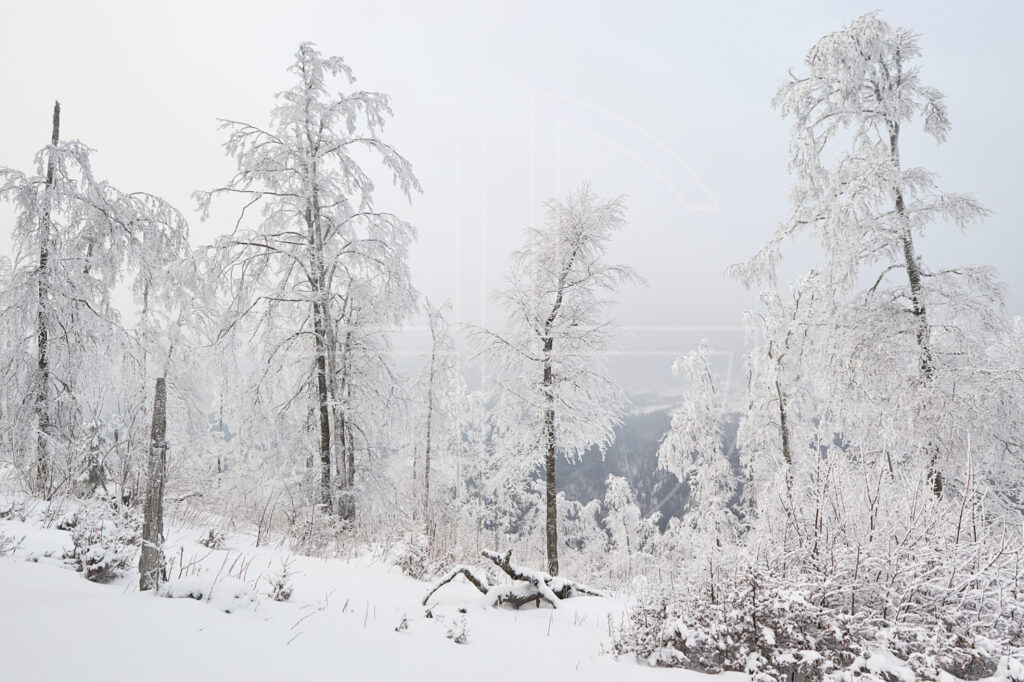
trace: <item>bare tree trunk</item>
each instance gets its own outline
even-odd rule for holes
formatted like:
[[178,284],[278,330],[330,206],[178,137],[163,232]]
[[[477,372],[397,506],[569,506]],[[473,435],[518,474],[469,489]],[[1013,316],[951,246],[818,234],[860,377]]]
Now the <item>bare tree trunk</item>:
[[321,467],[321,476],[319,490],[319,502],[327,513],[333,513],[333,503],[331,487],[331,458],[330,403],[327,382],[326,353],[324,333],[323,312],[320,302],[314,302],[314,331],[316,355],[317,390],[319,414],[319,451]]
[[554,395],[553,388],[553,373],[550,359],[553,348],[553,338],[549,336],[544,339],[544,350],[543,383],[546,405],[544,421],[546,448],[545,459],[546,517],[546,544],[548,573],[557,577],[559,568],[558,555],[557,511],[557,499],[555,473],[556,449]]
[[484,501],[483,498],[483,483],[482,466],[478,468],[477,487],[476,533],[476,550],[480,551],[482,544],[483,520]]
[[[934,376],[934,360],[931,347],[930,328],[923,293],[920,265],[916,257],[912,232],[907,220],[905,202],[901,187],[895,188],[895,208],[903,226],[902,244],[911,297],[911,310],[916,322],[916,338],[920,354],[920,373],[923,387],[927,388]],[[942,474],[938,468],[939,448],[933,443],[929,443],[926,449],[928,458],[928,478],[937,497],[941,497],[944,485]],[[896,171],[900,170],[899,139],[900,127],[898,121],[891,124],[890,143],[890,152]]]
[[782,453],[787,470],[785,476],[787,497],[792,502],[793,482],[793,463],[791,450],[790,437],[786,399],[781,387],[781,383],[776,374],[775,385],[779,407],[779,411]]
[[[49,446],[50,418],[49,390],[50,374],[48,351],[48,330],[47,326],[49,307],[48,276],[52,226],[48,196],[46,202],[40,220],[39,268],[38,272],[37,345],[37,364],[38,372],[35,402],[37,430],[36,480],[39,491],[48,498],[52,491],[50,490],[51,478]],[[52,119],[51,145],[56,147],[59,142],[60,116],[60,103],[55,101]],[[46,193],[53,189],[55,180],[54,176],[55,172],[52,155],[47,162]]]
[[[312,202],[306,207],[305,218],[309,232],[308,239],[312,254],[310,266],[312,271],[311,284],[314,298],[312,306],[313,317],[316,377],[317,405],[319,416],[319,455],[321,472],[318,495],[321,507],[327,513],[334,513],[331,485],[331,404],[329,388],[328,365],[329,342],[327,325],[332,323],[326,303],[326,276],[323,259],[324,247],[319,222],[319,207],[315,182],[312,188]],[[314,177],[317,169],[314,161],[313,172]]]
[[350,489],[354,488],[355,454],[354,439],[350,423],[346,422],[344,433],[346,434],[346,454],[348,459],[347,476],[347,487]]
[[223,471],[222,455],[223,447],[226,442],[226,434],[223,414],[224,410],[224,392],[227,387],[222,387],[219,403],[219,427],[220,447],[218,448],[216,473],[220,475]]
[[[433,370],[431,370],[430,383],[428,386],[425,443],[423,477],[424,481],[423,496],[423,507],[424,519],[428,527],[430,523],[430,465],[431,443],[431,429],[433,409]],[[433,365],[433,355],[430,363]]]
[[166,469],[166,389],[164,376],[156,379],[148,465],[148,473],[144,506],[144,518],[142,534],[142,545],[139,565],[140,581],[140,590],[156,589],[159,585],[163,563],[162,547],[163,539],[163,499]]
[[350,424],[346,413],[349,408],[351,391],[351,330],[346,330],[341,350],[341,380],[335,408],[335,416],[337,429],[338,449],[341,462],[341,478],[342,496],[339,513],[342,518],[351,520],[355,518],[356,510],[354,491],[354,473],[355,469],[354,448]]
[[341,396],[344,400],[340,408],[338,417],[341,423],[341,455],[344,460],[342,486],[344,490],[344,507],[342,511],[342,518],[355,519],[355,443],[352,438],[352,425],[346,414],[351,403],[352,391],[352,381],[351,377],[352,369],[352,331],[347,329],[345,333],[345,341],[342,345],[341,365],[343,369],[343,378],[341,386]]
[[432,344],[428,370],[426,427],[425,428],[425,444],[423,477],[424,481],[423,494],[423,507],[424,519],[429,531],[431,519],[430,510],[430,477],[431,435],[434,406],[434,388],[437,370],[437,339],[434,318],[430,317],[430,327]]
[[[333,428],[333,455],[337,485],[342,489],[341,494],[336,502],[338,515],[342,518],[352,518],[355,510],[350,503],[351,496],[347,484],[349,479],[347,449],[347,433],[345,412],[347,408],[343,401],[348,379],[347,370],[347,353],[342,347],[340,357],[336,325],[332,317],[327,324],[327,350],[328,389],[331,397],[331,413]],[[345,318],[344,308],[341,319]]]
[[[306,432],[312,433],[317,419],[318,411],[316,407],[317,400],[314,392],[310,390],[310,406],[308,407],[306,419],[303,427]],[[311,469],[314,467],[314,455],[311,449],[307,454],[305,462],[305,469]]]

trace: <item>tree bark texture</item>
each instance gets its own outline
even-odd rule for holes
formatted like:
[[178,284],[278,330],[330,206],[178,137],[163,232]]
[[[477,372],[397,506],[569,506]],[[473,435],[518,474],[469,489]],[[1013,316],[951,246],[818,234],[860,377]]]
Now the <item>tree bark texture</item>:
[[[49,449],[50,425],[50,405],[49,394],[50,372],[48,353],[48,329],[49,305],[48,276],[52,227],[49,202],[49,196],[45,196],[43,209],[40,219],[40,239],[39,250],[37,328],[37,368],[38,372],[35,401],[37,429],[36,478],[39,491],[48,498],[51,493],[51,466]],[[60,103],[55,101],[52,119],[51,146],[56,147],[59,142],[60,118]],[[46,189],[47,195],[53,189],[55,181],[54,161],[51,154],[47,164]]]
[[142,535],[142,546],[139,565],[140,581],[140,590],[158,589],[163,567],[162,545],[163,541],[163,500],[166,470],[166,385],[165,378],[161,377],[156,379],[153,410],[146,491],[144,506],[144,517]]

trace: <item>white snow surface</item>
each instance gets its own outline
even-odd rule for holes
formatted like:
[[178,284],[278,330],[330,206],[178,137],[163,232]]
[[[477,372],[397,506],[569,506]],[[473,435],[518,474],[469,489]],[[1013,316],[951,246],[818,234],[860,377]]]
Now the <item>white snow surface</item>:
[[[432,585],[408,577],[367,551],[345,560],[295,556],[294,595],[285,603],[267,598],[268,580],[288,551],[282,547],[256,548],[251,537],[230,534],[227,549],[212,551],[194,543],[206,530],[173,526],[167,541],[168,552],[186,559],[201,558],[201,569],[178,579],[175,571],[161,592],[179,599],[138,592],[136,572],[107,585],[93,584],[62,564],[60,555],[71,543],[69,533],[4,519],[0,531],[26,540],[13,556],[0,557],[0,679],[6,682],[60,680],[86,681],[139,676],[151,682],[158,680],[437,680],[470,679],[537,681],[570,679],[616,682],[687,682],[746,678],[738,674],[714,677],[686,671],[653,668],[624,657],[617,660],[607,653],[609,618],[618,626],[627,603],[624,598],[580,597],[562,601],[560,608],[493,609],[482,605],[479,592],[461,577],[437,592],[430,600],[434,617],[428,619],[420,602]],[[460,615],[458,608],[465,606],[466,644],[456,644],[446,636]],[[248,602],[254,582],[259,599]],[[395,632],[404,616],[409,628]],[[239,578],[241,564],[248,561],[248,567]]]

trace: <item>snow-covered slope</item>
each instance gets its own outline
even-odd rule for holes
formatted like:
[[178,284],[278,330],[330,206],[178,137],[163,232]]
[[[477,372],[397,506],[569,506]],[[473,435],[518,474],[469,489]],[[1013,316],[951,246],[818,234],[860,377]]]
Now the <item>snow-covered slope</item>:
[[[559,609],[490,609],[479,605],[479,592],[459,581],[445,587],[431,600],[434,618],[427,618],[420,601],[430,586],[403,575],[396,568],[367,552],[348,560],[295,557],[294,594],[288,602],[275,602],[265,596],[268,576],[276,570],[284,549],[255,548],[244,536],[231,536],[228,550],[211,551],[194,543],[203,532],[192,528],[173,530],[167,544],[188,561],[193,557],[202,558],[203,571],[191,581],[215,585],[212,600],[170,599],[136,591],[136,574],[107,585],[90,583],[57,559],[70,541],[69,533],[0,520],[0,531],[26,540],[14,555],[0,558],[0,680],[100,680],[137,678],[151,680],[440,680],[473,679],[533,681],[555,679],[692,682],[716,678],[677,670],[655,669],[601,653],[607,647],[609,622],[618,623],[624,606],[623,599],[579,598],[564,601]],[[224,613],[228,587],[255,582],[261,595],[258,603]],[[456,644],[445,636],[466,605],[467,643]],[[409,627],[395,631],[404,616]]]

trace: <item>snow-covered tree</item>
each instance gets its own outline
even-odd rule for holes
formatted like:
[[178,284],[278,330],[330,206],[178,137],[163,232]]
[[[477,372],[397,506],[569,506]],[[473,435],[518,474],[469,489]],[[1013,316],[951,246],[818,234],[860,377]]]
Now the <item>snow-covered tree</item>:
[[614,439],[614,428],[624,403],[624,395],[608,375],[601,355],[609,346],[615,327],[607,315],[611,295],[625,282],[640,280],[631,267],[606,263],[604,258],[610,239],[626,225],[622,199],[600,200],[585,184],[564,202],[549,200],[544,226],[527,229],[525,246],[513,254],[506,287],[495,295],[507,314],[507,326],[501,332],[477,330],[474,336],[483,358],[500,369],[502,394],[496,419],[502,449],[525,480],[540,466],[545,480],[545,530],[548,573],[558,573],[557,504],[555,481],[555,460],[558,453],[572,462],[594,445],[604,450]]
[[[621,569],[621,577],[628,580],[635,576],[641,565],[637,558],[644,554],[650,555],[655,551],[659,534],[658,523],[662,515],[657,511],[647,517],[643,516],[632,487],[626,478],[610,474],[606,480],[606,489],[604,499],[605,516],[604,523],[608,530],[609,542],[609,556],[604,558],[609,566]],[[601,551],[600,546],[590,546],[590,551]]]
[[812,389],[801,373],[804,369],[804,345],[816,314],[812,275],[798,280],[791,288],[791,296],[787,300],[772,290],[761,293],[762,308],[745,312],[747,341],[756,344],[745,356],[746,380],[745,401],[739,422],[736,443],[744,473],[744,510],[750,517],[777,505],[785,515],[797,514],[793,488],[803,484],[806,472],[814,467],[814,451],[811,445],[817,434]]
[[793,77],[780,88],[773,103],[793,121],[789,165],[796,178],[792,215],[750,261],[731,272],[749,286],[774,283],[775,268],[786,240],[805,233],[819,245],[822,259],[813,277],[806,279],[805,293],[818,299],[803,356],[803,380],[814,384],[823,438],[838,434],[863,458],[920,472],[940,495],[947,480],[962,477],[967,434],[972,433],[975,443],[992,443],[1008,415],[984,397],[996,394],[984,361],[985,349],[1005,332],[1005,321],[998,315],[1004,293],[993,269],[985,266],[929,267],[917,254],[918,242],[930,226],[947,223],[963,230],[987,213],[972,196],[938,190],[933,171],[904,165],[900,141],[920,121],[924,133],[943,143],[951,127],[943,94],[920,81],[918,36],[905,29],[894,28],[873,13],[860,16],[844,29],[824,37],[807,53],[806,74]]
[[[13,236],[16,256],[5,279],[4,310],[0,318],[3,377],[4,422],[0,427],[14,452],[36,452],[31,479],[34,489],[47,497],[76,480],[87,480],[89,487],[102,483],[105,454],[99,448],[115,398],[128,400],[136,410],[141,402],[130,395],[142,386],[131,385],[127,397],[110,390],[123,360],[132,353],[133,340],[121,324],[121,312],[114,303],[115,288],[127,281],[136,294],[143,294],[149,280],[188,249],[187,232],[182,215],[154,195],[122,192],[94,176],[90,158],[92,150],[80,142],[60,140],[60,105],[54,107],[51,143],[36,155],[36,173],[30,176],[9,168],[0,168],[0,199],[12,201],[18,214]],[[141,451],[143,444],[137,441],[126,447]]]
[[681,406],[673,412],[670,430],[666,433],[658,450],[659,467],[672,473],[681,481],[688,481],[690,489],[687,517],[691,525],[719,545],[724,541],[735,537],[739,522],[731,503],[738,487],[736,474],[725,452],[722,438],[725,403],[711,370],[708,344],[704,339],[697,350],[678,358],[673,365],[673,372],[691,383]]
[[490,414],[488,410],[488,395],[480,390],[468,393],[460,402],[459,419],[459,444],[461,465],[467,484],[467,494],[463,501],[465,513],[472,527],[477,551],[483,549],[485,528],[488,522],[495,525],[494,510],[488,501],[493,500],[493,490],[489,474],[493,467]]
[[[223,122],[229,134],[225,147],[239,169],[227,185],[196,196],[205,217],[215,195],[240,194],[247,200],[236,230],[215,245],[218,272],[230,294],[230,316],[223,331],[232,330],[244,322],[258,339],[266,369],[258,384],[262,397],[274,403],[285,422],[302,423],[312,402],[319,469],[317,500],[327,511],[333,509],[332,460],[349,467],[354,463],[345,412],[351,406],[353,349],[371,327],[378,333],[401,322],[416,306],[405,257],[415,230],[392,213],[376,209],[373,199],[374,183],[364,164],[368,155],[375,156],[392,175],[394,183],[408,196],[420,187],[407,160],[380,137],[391,110],[387,95],[365,91],[335,92],[331,80],[339,78],[351,86],[355,78],[341,57],[324,57],[312,44],[302,43],[289,70],[298,78],[295,86],[278,94],[269,129],[235,121]],[[250,225],[246,211],[259,203],[263,218]],[[355,477],[349,472],[340,477],[343,488],[351,487]]]
[[626,559],[626,576],[631,575],[633,568],[633,555],[639,548],[639,537],[637,532],[642,516],[635,499],[633,491],[627,479],[619,476],[609,475],[606,481],[604,504],[607,511],[605,521],[609,531],[611,549]]
[[421,381],[424,398],[423,435],[422,508],[424,518],[429,527],[431,520],[431,448],[439,442],[444,443],[444,439],[439,437],[447,433],[453,405],[453,392],[458,388],[460,378],[457,373],[454,340],[443,312],[451,306],[447,303],[435,307],[428,298],[424,303],[431,340],[431,348],[426,360]]
[[[408,413],[409,405],[405,381],[396,371],[391,360],[391,338],[394,328],[414,307],[413,291],[406,280],[384,276],[364,277],[357,271],[348,272],[346,294],[335,319],[338,328],[339,358],[337,369],[337,399],[334,404],[335,468],[340,483],[339,514],[351,519],[355,512],[357,462],[362,462],[362,483],[379,491],[390,484],[382,475],[387,454],[396,448],[392,435]],[[390,300],[398,306],[380,305]],[[402,287],[401,297],[395,298],[399,293],[394,287]]]
[[562,561],[578,575],[594,574],[598,572],[606,573],[618,563],[610,561],[607,552],[609,536],[601,522],[602,501],[594,498],[585,504],[577,500],[567,499],[564,492],[559,492],[558,497],[559,531],[560,551],[564,553],[561,557]]
[[[174,225],[179,231],[176,236],[167,231],[146,235],[153,249],[161,237],[167,242],[158,251],[164,258],[146,258],[137,278],[136,288],[141,294],[140,318],[133,332],[133,348],[144,386],[148,388],[152,375],[153,399],[149,431],[139,573],[141,590],[158,588],[164,568],[162,551],[164,496],[169,476],[168,457],[174,435],[182,438],[176,445],[182,454],[198,449],[207,450],[212,443],[203,392],[198,377],[203,376],[203,359],[198,352],[209,309],[208,297],[211,287],[204,286],[185,239],[186,227],[183,222]],[[184,457],[177,457],[179,467],[184,464]],[[172,436],[168,438],[169,424]]]

